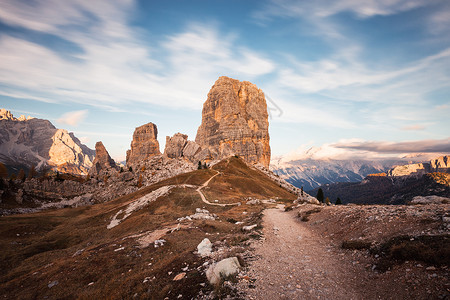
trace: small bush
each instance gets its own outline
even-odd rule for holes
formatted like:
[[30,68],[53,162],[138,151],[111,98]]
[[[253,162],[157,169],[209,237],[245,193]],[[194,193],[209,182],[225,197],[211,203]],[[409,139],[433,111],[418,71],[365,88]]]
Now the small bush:
[[299,212],[298,214],[298,218],[299,217],[301,221],[306,222],[310,221],[309,220],[309,216],[312,214],[317,213],[321,211],[321,208],[317,208],[319,207],[303,212]]
[[362,240],[345,240],[347,241],[343,241],[341,247],[344,249],[353,250],[357,250],[370,249],[370,248],[372,244],[371,242]]

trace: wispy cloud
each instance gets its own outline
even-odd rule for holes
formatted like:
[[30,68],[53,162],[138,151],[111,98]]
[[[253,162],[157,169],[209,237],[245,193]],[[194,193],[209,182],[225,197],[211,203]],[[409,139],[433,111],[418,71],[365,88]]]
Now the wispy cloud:
[[74,111],[68,112],[64,114],[59,118],[56,121],[61,124],[66,124],[72,126],[76,126],[83,121],[86,117],[88,113],[88,110],[82,110],[78,111]]
[[379,15],[385,16],[395,14],[399,12],[406,11],[429,4],[428,0],[396,0],[374,1],[346,0],[326,0],[306,1],[284,0],[273,0],[262,10],[255,13],[255,17],[262,18],[269,18],[275,16],[287,16],[292,17],[299,16],[328,17],[344,12],[351,12],[362,18],[366,18]]
[[[134,9],[134,1],[97,1],[93,2],[79,1],[49,1],[28,3],[6,0],[0,4],[0,20],[10,25],[53,34],[76,45],[82,50],[68,57],[63,57],[48,47],[16,37],[5,35],[0,39],[0,82],[4,85],[0,90],[0,94],[20,98],[50,102],[72,102],[90,105],[113,111],[121,110],[127,103],[149,103],[174,107],[200,108],[207,90],[219,75],[227,74],[238,77],[251,78],[272,72],[276,69],[274,63],[254,50],[240,46],[233,35],[223,34],[217,27],[204,24],[188,24],[184,32],[172,34],[150,43],[142,39],[128,24]],[[154,51],[161,54],[157,62],[153,56]],[[175,82],[178,89],[173,88]]]
[[425,126],[418,124],[413,125],[405,126],[401,128],[402,130],[411,131],[417,131],[424,130],[425,128]]
[[340,142],[332,145],[333,147],[340,148],[358,150],[362,150],[379,153],[450,153],[450,138],[445,139],[437,140],[427,140],[413,141],[397,142],[375,141],[366,141],[344,142]]

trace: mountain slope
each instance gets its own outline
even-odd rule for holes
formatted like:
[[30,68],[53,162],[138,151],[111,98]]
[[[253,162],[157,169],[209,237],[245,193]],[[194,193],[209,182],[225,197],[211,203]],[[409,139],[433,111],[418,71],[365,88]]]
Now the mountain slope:
[[0,112],[0,161],[6,165],[12,171],[16,171],[21,168],[27,169],[34,165],[39,169],[47,166],[65,172],[76,174],[86,174],[90,167],[95,156],[95,151],[82,144],[73,134],[63,129],[56,129],[49,120],[22,117],[17,119],[8,111],[2,109]]
[[398,162],[394,160],[377,161],[363,160],[340,160],[322,159],[318,160],[314,159],[306,159],[284,162],[280,159],[272,161],[271,168],[272,171],[288,182],[298,187],[303,187],[306,192],[325,184],[329,184],[339,182],[357,182],[363,180],[368,174],[385,172]]
[[[211,287],[207,286],[204,271],[213,258],[195,256],[196,246],[206,237],[213,243],[214,259],[236,255],[251,234],[242,230],[242,226],[258,224],[263,204],[246,202],[249,197],[260,199],[278,199],[285,202],[290,202],[298,197],[283,189],[260,171],[248,167],[242,160],[232,157],[221,162],[209,169],[188,172],[143,188],[136,192],[102,204],[76,208],[68,208],[37,213],[0,217],[0,269],[5,270],[0,276],[0,297],[10,295],[20,298],[75,298],[94,299],[107,297],[111,299],[134,298],[175,299],[180,295],[186,299],[197,298],[199,294],[211,292]],[[206,198],[213,206],[203,202],[197,190],[209,180],[209,184],[202,189]],[[240,205],[219,206],[231,202],[240,202]],[[183,273],[183,280],[174,280],[175,276]]]

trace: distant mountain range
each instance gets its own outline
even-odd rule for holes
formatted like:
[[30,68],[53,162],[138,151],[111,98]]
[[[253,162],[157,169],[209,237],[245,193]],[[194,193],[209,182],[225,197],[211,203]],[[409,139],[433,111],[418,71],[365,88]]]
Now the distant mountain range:
[[399,157],[375,157],[363,152],[350,152],[336,148],[331,145],[324,145],[320,147],[311,147],[287,154],[283,156],[273,157],[271,161],[270,168],[273,172],[288,182],[299,188],[303,187],[305,191],[310,191],[322,185],[343,182],[359,182],[371,174],[387,172],[392,169],[397,173],[404,172],[402,167],[393,169],[395,167],[413,164],[411,168],[421,169],[422,163],[427,164],[431,158],[439,156],[439,154],[405,154]]
[[8,111],[4,109],[0,109],[0,161],[7,167],[9,171],[16,173],[20,168],[27,170],[33,165],[38,169],[47,167],[52,168],[61,172],[76,174],[87,174],[91,166],[95,156],[95,151],[80,142],[73,134],[63,129],[57,129],[50,121],[46,120],[23,116],[16,118]]
[[[408,164],[394,167],[385,173],[369,175],[363,180],[359,182],[342,182],[327,184],[321,186],[325,196],[333,202],[339,197],[343,203],[370,204],[404,204],[411,200],[417,196],[435,196],[450,197],[450,156],[443,156],[424,163]],[[314,196],[317,194],[318,188],[308,192]]]

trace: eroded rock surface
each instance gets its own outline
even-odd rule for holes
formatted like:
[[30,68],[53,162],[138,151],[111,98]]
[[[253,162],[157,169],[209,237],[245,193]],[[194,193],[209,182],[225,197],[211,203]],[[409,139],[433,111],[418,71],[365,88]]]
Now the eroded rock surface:
[[117,170],[117,166],[115,162],[110,156],[105,147],[101,141],[100,141],[96,143],[95,147],[96,155],[94,161],[93,160],[93,165],[89,171],[90,176],[91,175],[98,175],[104,171],[113,170]]
[[134,132],[133,137],[131,144],[131,150],[127,150],[127,156],[126,160],[128,166],[132,166],[149,159],[154,156],[161,154],[159,148],[159,143],[157,139],[157,126],[151,122],[136,128]]
[[91,166],[94,158],[95,152],[83,144],[71,133],[66,130],[55,128],[51,122],[46,120],[22,116],[17,119],[8,110],[0,109],[0,160],[6,165],[18,168],[29,168],[34,164],[37,170],[48,166],[60,172],[67,172],[75,174],[86,174]]
[[256,85],[246,81],[241,81],[222,76],[215,83],[209,92],[208,97],[203,106],[202,117],[202,122],[197,132],[196,143],[204,150],[208,150],[211,159],[221,159],[233,155],[239,155],[246,161],[250,163],[260,163],[268,168],[269,165],[271,152],[270,151],[268,127],[268,116],[267,107],[264,94]]

